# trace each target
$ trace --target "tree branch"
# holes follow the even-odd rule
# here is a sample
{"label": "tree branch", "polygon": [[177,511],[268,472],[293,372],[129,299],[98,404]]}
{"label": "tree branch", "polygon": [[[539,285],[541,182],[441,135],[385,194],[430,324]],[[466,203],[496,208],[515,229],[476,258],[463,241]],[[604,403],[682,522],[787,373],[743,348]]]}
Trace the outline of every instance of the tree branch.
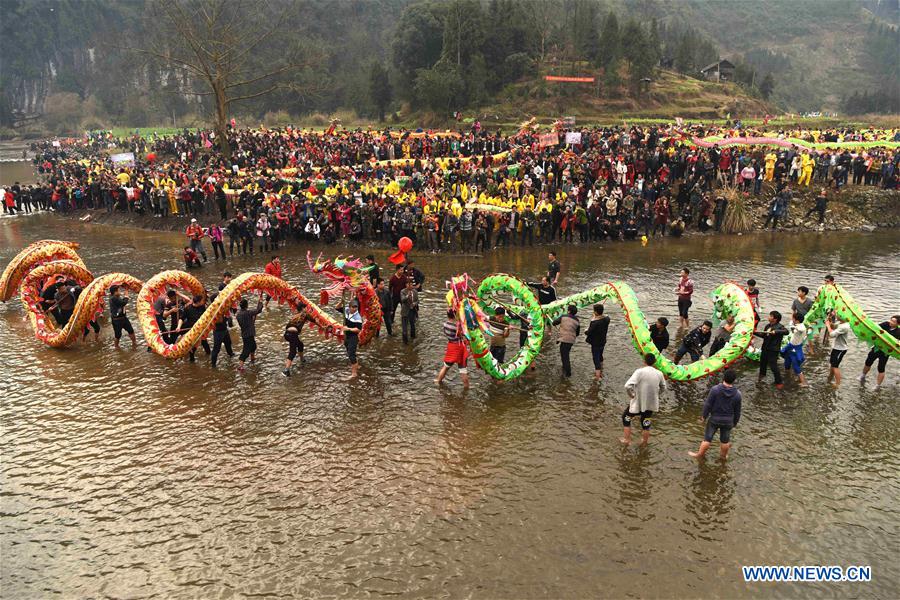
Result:
{"label": "tree branch", "polygon": [[259,92],[234,97],[230,97],[225,100],[226,105],[239,101],[246,100],[262,96],[270,93],[281,87],[279,84],[275,84],[266,89]]}
{"label": "tree branch", "polygon": [[238,82],[230,83],[225,86],[226,89],[234,88],[252,84],[285,72],[291,70],[298,68],[305,65],[305,63],[293,63],[291,64],[250,79]]}
{"label": "tree branch", "polygon": [[126,51],[149,56],[163,62],[179,65],[185,69],[201,77],[206,77],[206,74],[200,68],[193,64],[184,60],[166,54],[159,51],[124,46],[112,45],[112,47]]}

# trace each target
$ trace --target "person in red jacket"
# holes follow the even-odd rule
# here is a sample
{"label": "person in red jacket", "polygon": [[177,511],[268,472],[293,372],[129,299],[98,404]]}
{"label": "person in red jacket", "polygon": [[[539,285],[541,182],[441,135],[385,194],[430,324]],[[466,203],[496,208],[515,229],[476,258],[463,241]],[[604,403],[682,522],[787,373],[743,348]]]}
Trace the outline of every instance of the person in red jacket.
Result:
{"label": "person in red jacket", "polygon": [[202,242],[202,240],[205,235],[204,231],[195,218],[192,218],[190,223],[185,232],[189,240],[190,245],[190,249],[202,255],[204,263],[208,261]]}
{"label": "person in red jacket", "polygon": [[[274,255],[269,263],[266,264],[264,268],[264,273],[278,278],[283,280],[282,273],[282,267],[278,256]],[[272,297],[266,294],[265,301],[266,308]]]}

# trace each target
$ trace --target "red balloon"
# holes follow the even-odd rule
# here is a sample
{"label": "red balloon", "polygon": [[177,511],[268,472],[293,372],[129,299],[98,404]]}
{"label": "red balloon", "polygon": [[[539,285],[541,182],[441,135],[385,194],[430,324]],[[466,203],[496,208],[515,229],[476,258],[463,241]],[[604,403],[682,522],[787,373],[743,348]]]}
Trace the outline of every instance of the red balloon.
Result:
{"label": "red balloon", "polygon": [[413,243],[411,239],[407,237],[402,237],[398,242],[398,248],[400,251],[405,253],[410,251],[413,247]]}
{"label": "red balloon", "polygon": [[147,157],[148,162],[152,163],[155,162],[156,158],[156,157],[155,153],[148,153],[146,159]]}

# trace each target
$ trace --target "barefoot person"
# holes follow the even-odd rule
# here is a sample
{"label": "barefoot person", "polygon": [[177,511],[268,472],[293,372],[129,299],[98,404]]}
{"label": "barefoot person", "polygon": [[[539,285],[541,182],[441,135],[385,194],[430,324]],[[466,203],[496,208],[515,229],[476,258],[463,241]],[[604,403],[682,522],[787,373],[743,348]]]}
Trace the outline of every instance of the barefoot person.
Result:
{"label": "barefoot person", "polygon": [[493,357],[499,364],[505,362],[506,345],[506,341],[510,334],[510,328],[506,320],[506,313],[504,307],[498,307],[494,315],[489,318],[488,324],[490,335],[490,352]]}
{"label": "barefoot person", "polygon": [[295,359],[303,363],[303,358],[304,346],[301,337],[302,329],[307,320],[307,311],[305,306],[299,313],[291,318],[287,324],[285,330],[283,338],[289,343],[289,352],[285,362],[285,367],[282,373],[285,377],[289,377],[291,373],[290,369]]}
{"label": "barefoot person", "polygon": [[707,421],[703,440],[700,445],[698,451],[688,453],[692,458],[700,459],[704,457],[710,446],[717,430],[719,432],[720,446],[720,459],[726,460],[731,444],[731,429],[737,426],[741,415],[741,392],[734,387],[736,379],[736,370],[729,368],[724,373],[723,382],[712,387],[704,404],[700,423]]}
{"label": "barefoot person", "polygon": [[[283,275],[282,266],[278,255],[273,255],[271,261],[264,266],[264,274],[270,275],[279,279],[283,279]],[[265,307],[267,308],[271,298],[268,294],[265,297]]]}
{"label": "barefoot person", "polygon": [[[229,328],[233,326],[233,320],[230,311],[226,311],[218,319],[214,321],[213,330],[213,345],[211,355],[211,367],[216,368],[219,354],[224,346],[226,352],[229,357],[233,357],[235,354],[232,347],[232,341],[230,335]],[[218,294],[217,293],[210,296],[210,302],[214,301]],[[222,288],[228,283],[223,281]],[[226,276],[230,278],[230,274],[226,273]]]}
{"label": "barefoot person", "polygon": [[787,328],[781,323],[782,317],[779,311],[770,311],[768,318],[768,322],[762,331],[757,331],[752,335],[763,338],[760,361],[759,382],[764,381],[767,369],[772,371],[776,389],[783,389],[783,380],[778,363],[783,337],[788,334]]}
{"label": "barefoot person", "polygon": [[702,325],[696,328],[684,337],[674,357],[674,363],[678,365],[685,354],[690,354],[692,361],[696,362],[701,358],[704,346],[709,343],[711,335],[712,321],[706,320]]}
{"label": "barefoot person", "polygon": [[[805,286],[798,286],[796,297],[793,301],[791,307],[792,313],[800,314],[801,320],[805,325],[805,318],[812,306],[813,300],[808,297],[809,289]],[[813,351],[813,336],[808,336],[808,349],[811,354]],[[807,329],[807,335],[809,332]]]}
{"label": "barefoot person", "polygon": [[240,329],[242,341],[242,350],[239,358],[238,371],[244,372],[245,364],[248,356],[251,362],[255,362],[255,355],[257,347],[256,338],[256,329],[255,325],[256,319],[263,310],[263,292],[259,292],[258,303],[254,310],[249,310],[249,305],[247,299],[241,299],[239,306],[240,308],[235,317]]}
{"label": "barefoot person", "polygon": [[137,343],[135,333],[132,325],[126,313],[126,306],[129,301],[128,295],[124,294],[120,286],[115,285],[110,288],[110,296],[109,305],[112,325],[114,333],[114,347],[118,350],[123,331],[127,332],[132,343],[132,349],[137,348]]}
{"label": "barefoot person", "polygon": [[580,322],[577,316],[577,306],[571,303],[567,308],[567,313],[559,318],[553,321],[553,324],[559,326],[558,335],[558,340],[563,373],[564,377],[571,377],[572,373],[570,356],[571,350],[580,332]]}
{"label": "barefoot person", "polygon": [[[878,361],[876,384],[878,388],[882,385],[885,377],[886,367],[889,357],[886,353],[873,347],[868,354],[865,363],[860,379],[860,384],[865,384],[866,377],[874,363]],[[900,339],[900,315],[894,315],[887,321],[881,323],[880,327],[896,339]]]}
{"label": "barefoot person", "polygon": [[358,377],[359,366],[357,356],[357,351],[359,340],[359,333],[361,332],[363,324],[363,318],[359,312],[359,301],[355,298],[350,300],[348,307],[345,309],[340,305],[338,309],[344,316],[343,330],[345,334],[344,343],[348,358],[351,365],[351,375],[349,379],[354,379]]}
{"label": "barefoot person", "polygon": [[601,303],[593,306],[593,315],[586,333],[586,341],[591,347],[592,358],[595,370],[594,379],[599,381],[602,377],[603,354],[607,340],[608,329],[610,322],[610,317],[604,314],[604,307]]}
{"label": "barefoot person", "polygon": [[634,417],[640,416],[642,432],[642,438],[641,445],[646,445],[650,439],[651,420],[652,414],[659,409],[659,395],[665,392],[667,388],[663,374],[653,366],[656,362],[656,357],[651,353],[646,353],[644,357],[645,366],[635,370],[625,385],[625,389],[630,401],[622,415],[622,421],[624,429],[624,436],[620,441],[627,446],[631,443],[632,435],[631,423]]}
{"label": "barefoot person", "polygon": [[830,370],[827,381],[832,382],[834,387],[840,386],[842,375],[840,369],[840,365],[849,348],[848,343],[848,337],[851,330],[849,323],[844,322],[840,322],[836,313],[833,310],[825,320],[826,328],[831,338]]}
{"label": "barefoot person", "polygon": [[675,290],[678,300],[678,309],[680,320],[680,328],[689,328],[689,309],[692,304],[692,296],[694,289],[694,282],[690,277],[690,270],[686,267],[681,270],[679,281]]}
{"label": "barefoot person", "polygon": [[660,317],[651,328],[651,340],[656,348],[661,353],[669,346],[670,340],[669,334],[667,328],[669,322],[666,317]]}
{"label": "barefoot person", "polygon": [[447,314],[447,319],[443,326],[443,331],[447,339],[447,344],[443,361],[443,365],[435,381],[439,386],[452,366],[456,364],[463,382],[464,388],[468,388],[470,382],[467,367],[467,350],[462,338],[462,334],[456,313],[452,309],[448,309]]}
{"label": "barefoot person", "polygon": [[709,349],[709,356],[713,356],[727,344],[736,325],[735,319],[734,315],[728,315],[725,320],[720,325],[713,338],[712,344]]}
{"label": "barefoot person", "polygon": [[801,387],[807,387],[806,378],[802,371],[802,365],[805,360],[803,349],[807,335],[807,329],[803,322],[804,316],[795,311],[792,316],[792,323],[788,328],[790,336],[789,341],[781,353],[784,358],[784,366],[786,375],[792,371],[798,376]]}

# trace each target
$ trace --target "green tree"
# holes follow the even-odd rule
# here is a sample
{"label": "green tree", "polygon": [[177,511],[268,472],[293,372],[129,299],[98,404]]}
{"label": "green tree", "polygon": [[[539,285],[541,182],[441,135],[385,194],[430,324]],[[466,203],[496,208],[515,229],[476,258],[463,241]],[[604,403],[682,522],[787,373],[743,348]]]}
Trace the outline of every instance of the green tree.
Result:
{"label": "green tree", "polygon": [[619,71],[620,67],[619,61],[615,61],[604,67],[603,81],[603,85],[606,96],[613,97],[618,94],[618,90],[621,85],[622,81]]}
{"label": "green tree", "polygon": [[463,75],[465,86],[465,96],[464,100],[466,105],[477,105],[487,100],[489,83],[492,77],[492,75],[484,59],[481,54],[474,54],[471,58],[468,67],[464,70]]}
{"label": "green tree", "polygon": [[621,41],[618,21],[616,16],[613,12],[609,12],[603,22],[598,42],[598,50],[597,63],[609,72],[611,66],[615,64],[621,56]]}
{"label": "green tree", "polygon": [[682,73],[697,76],[696,69],[700,67],[695,62],[695,58],[697,42],[696,38],[691,31],[687,30],[682,34],[675,49],[674,58],[674,66],[676,70]]}
{"label": "green tree", "polygon": [[422,69],[417,73],[415,85],[416,99],[420,105],[436,112],[447,113],[463,104],[465,88],[465,82],[461,74],[461,69],[454,64],[443,61],[439,61],[432,69]]}
{"label": "green tree", "polygon": [[369,74],[369,95],[376,111],[376,115],[380,121],[384,121],[386,110],[392,99],[392,90],[389,78],[389,74],[380,62],[373,62]]}
{"label": "green tree", "polygon": [[459,66],[468,66],[473,55],[480,52],[485,35],[481,4],[476,0],[453,0],[446,8],[446,14],[443,31],[442,60],[451,62]]}
{"label": "green tree", "polygon": [[650,77],[653,73],[656,62],[651,48],[648,34],[638,22],[632,19],[628,21],[622,31],[622,47],[624,60],[628,61],[630,81],[634,90],[639,90],[642,80]]}
{"label": "green tree", "polygon": [[662,57],[662,46],[657,19],[653,18],[651,22],[647,40],[648,44],[648,49],[652,55],[653,64],[658,65]]}
{"label": "green tree", "polygon": [[600,51],[599,35],[597,26],[598,16],[597,5],[591,0],[578,0],[575,5],[574,20],[572,27],[575,40],[575,47],[581,56],[592,62],[596,61]]}
{"label": "green tree", "polygon": [[541,63],[545,60],[552,33],[559,17],[560,9],[560,4],[558,0],[521,0],[522,9],[527,17],[529,28],[536,33],[538,50],[538,58]]}
{"label": "green tree", "polygon": [[766,73],[766,74],[759,86],[760,93],[764,99],[769,99],[775,87],[775,83],[773,77],[771,73]]}
{"label": "green tree", "polygon": [[497,91],[507,82],[515,80],[528,70],[531,33],[522,6],[514,0],[491,0],[486,15],[486,30],[492,33],[485,37],[481,49],[481,54],[490,73],[487,86],[490,91]]}
{"label": "green tree", "polygon": [[440,4],[429,2],[419,2],[408,6],[403,12],[398,21],[392,47],[394,64],[403,76],[411,83],[416,77],[416,72],[422,68],[431,68],[441,56],[443,29],[444,31],[444,9]]}

